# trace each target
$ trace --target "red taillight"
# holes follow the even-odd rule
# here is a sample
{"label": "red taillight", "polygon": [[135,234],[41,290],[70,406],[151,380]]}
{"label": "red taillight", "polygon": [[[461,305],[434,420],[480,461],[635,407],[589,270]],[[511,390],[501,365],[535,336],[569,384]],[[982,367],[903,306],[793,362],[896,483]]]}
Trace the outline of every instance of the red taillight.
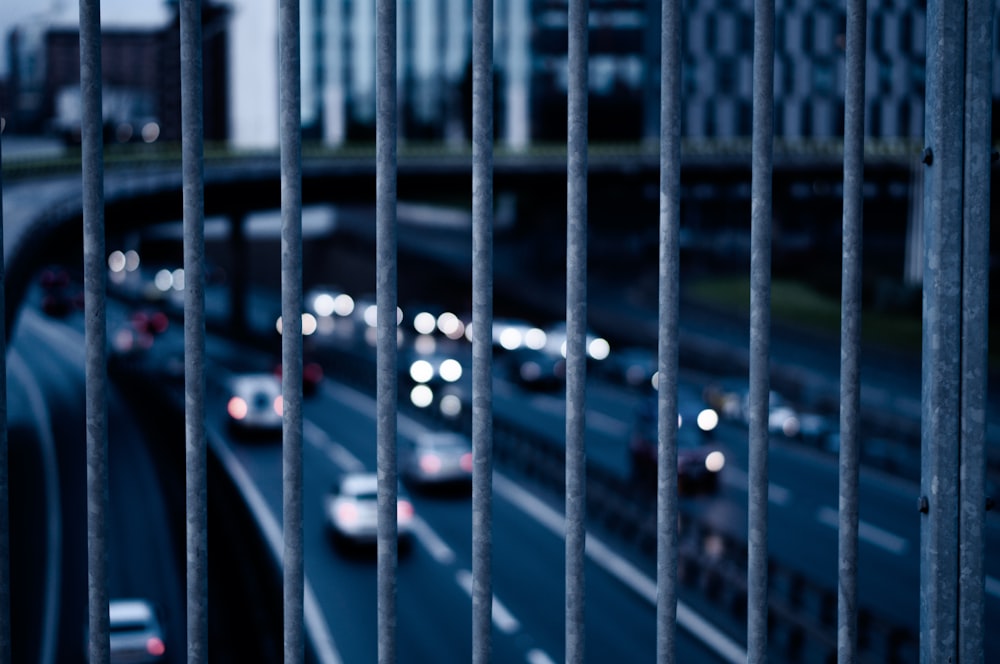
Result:
{"label": "red taillight", "polygon": [[464,453],[460,458],[460,466],[464,471],[472,473],[473,468],[473,457],[472,453]]}
{"label": "red taillight", "polygon": [[305,381],[317,383],[323,378],[323,370],[320,364],[314,363],[308,363],[303,369]]}
{"label": "red taillight", "polygon": [[232,418],[236,420],[241,420],[247,416],[248,412],[248,406],[245,400],[239,397],[235,396],[229,400],[227,407],[227,411]]}
{"label": "red taillight", "polygon": [[427,473],[434,474],[441,470],[442,462],[439,456],[432,454],[425,454],[420,457],[419,463],[422,470]]}
{"label": "red taillight", "polygon": [[137,335],[136,342],[141,349],[146,350],[150,349],[153,345],[154,339],[152,335],[148,333],[140,333]]}
{"label": "red taillight", "polygon": [[356,505],[352,503],[344,502],[339,504],[338,505],[336,511],[337,516],[340,521],[344,523],[354,523],[358,517],[358,510]]}
{"label": "red taillight", "polygon": [[283,399],[281,395],[278,395],[274,400],[273,405],[274,410],[280,417],[283,413]]}
{"label": "red taillight", "polygon": [[165,652],[165,645],[161,639],[157,637],[150,637],[146,642],[146,650],[149,655],[157,657],[162,656]]}
{"label": "red taillight", "polygon": [[414,515],[414,509],[411,503],[406,500],[399,500],[397,503],[397,522],[405,522],[410,520]]}
{"label": "red taillight", "polygon": [[169,325],[169,319],[165,313],[158,311],[151,316],[149,324],[153,333],[158,334],[165,332]]}

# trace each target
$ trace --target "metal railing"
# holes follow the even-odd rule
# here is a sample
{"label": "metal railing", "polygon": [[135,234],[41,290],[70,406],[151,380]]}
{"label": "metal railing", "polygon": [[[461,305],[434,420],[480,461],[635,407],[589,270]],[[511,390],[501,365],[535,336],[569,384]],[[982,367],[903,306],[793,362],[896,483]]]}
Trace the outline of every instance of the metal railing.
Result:
{"label": "metal railing", "polygon": [[[984,458],[993,3],[928,2],[921,526],[921,662],[984,661]],[[90,662],[108,662],[107,407],[100,12],[97,0],[80,0]],[[755,5],[751,221],[749,536],[747,541],[747,661],[763,663],[768,657],[768,416],[773,134],[774,0],[759,0]],[[187,474],[187,653],[189,662],[207,661],[207,506],[204,401],[205,400],[204,201],[200,0],[181,0]],[[281,317],[288,327],[283,335],[284,644],[287,663],[304,660],[302,535],[302,218],[298,0],[280,0]],[[679,558],[676,458],[680,220],[680,1],[663,0],[661,13],[659,371],[667,388],[658,391],[657,661],[674,662]],[[491,0],[473,0],[473,662],[491,660],[493,6]],[[583,570],[587,499],[584,449],[587,314],[587,0],[569,2],[569,107],[567,148],[566,661],[583,662],[585,591]],[[378,658],[381,663],[396,661],[396,1],[377,0],[377,464],[380,481],[378,530]],[[838,660],[855,662],[858,653],[857,558],[858,558],[860,309],[866,1],[848,0],[842,289]],[[0,387],[0,661],[10,661],[9,522],[5,388]]]}

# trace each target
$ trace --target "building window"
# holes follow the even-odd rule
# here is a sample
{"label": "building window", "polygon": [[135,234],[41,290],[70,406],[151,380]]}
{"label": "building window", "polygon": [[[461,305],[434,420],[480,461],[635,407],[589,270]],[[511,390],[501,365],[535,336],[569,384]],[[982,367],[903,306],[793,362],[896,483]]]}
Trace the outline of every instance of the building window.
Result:
{"label": "building window", "polygon": [[737,69],[736,64],[727,58],[719,58],[716,63],[716,69],[718,92],[722,94],[729,95],[733,94],[736,90],[737,82]]}
{"label": "building window", "polygon": [[877,54],[882,54],[884,51],[884,18],[882,14],[878,13],[872,17],[871,24],[870,49]]}
{"label": "building window", "polygon": [[697,90],[697,78],[696,73],[698,64],[688,59],[683,65],[682,70],[682,94],[686,97],[691,97],[695,95]]}
{"label": "building window", "polygon": [[825,96],[831,95],[833,91],[834,81],[833,69],[828,61],[819,61],[814,63],[812,71],[813,75],[813,79],[812,83],[815,93]]}
{"label": "building window", "polygon": [[[736,120],[737,124],[737,134],[740,136],[752,136],[752,105],[747,99],[742,99],[737,102],[737,116]],[[775,119],[780,125],[781,113],[775,113]],[[776,126],[776,133],[780,136],[780,132]]]}
{"label": "building window", "polygon": [[926,70],[925,65],[922,63],[913,63],[910,67],[910,86],[914,93],[922,97],[925,92]]}
{"label": "building window", "polygon": [[[739,22],[739,48],[741,53],[752,53],[754,42],[754,33],[753,16],[746,14],[741,14]],[[781,43],[779,40],[775,43]]]}
{"label": "building window", "polygon": [[878,65],[877,75],[878,77],[878,88],[880,93],[887,94],[892,91],[893,73],[891,63],[884,61],[880,61]]}

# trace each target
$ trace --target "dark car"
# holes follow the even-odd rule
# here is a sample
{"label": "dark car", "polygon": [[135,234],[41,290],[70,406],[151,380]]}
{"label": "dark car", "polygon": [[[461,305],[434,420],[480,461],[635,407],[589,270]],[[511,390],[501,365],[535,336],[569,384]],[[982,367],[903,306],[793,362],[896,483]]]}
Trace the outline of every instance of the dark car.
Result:
{"label": "dark car", "polygon": [[[725,463],[725,455],[714,442],[712,432],[719,419],[714,410],[700,402],[698,398],[679,388],[678,397],[677,467],[679,492],[683,494],[713,493],[718,485],[718,476]],[[630,436],[629,447],[632,477],[634,481],[655,486],[658,466],[658,404],[656,394],[652,393],[637,409]]]}
{"label": "dark car", "polygon": [[632,389],[645,390],[650,387],[658,368],[658,358],[656,349],[632,346],[620,349],[611,354],[603,366],[604,372],[608,379]]}
{"label": "dark car", "polygon": [[439,385],[458,382],[464,373],[464,369],[460,360],[448,353],[436,349],[430,352],[422,352],[416,351],[400,354],[401,367],[412,382],[418,384]]}
{"label": "dark car", "polygon": [[526,389],[544,391],[553,391],[561,389],[565,385],[566,373],[566,362],[565,358],[542,350],[538,350],[527,347],[521,347],[504,353],[501,360],[505,365],[508,377],[515,383]]}
{"label": "dark car", "polygon": [[[302,368],[302,384],[303,396],[307,397],[316,394],[323,380],[324,372],[322,365],[318,361],[304,360]],[[280,359],[274,366],[273,373],[280,381],[284,370]]]}
{"label": "dark car", "polygon": [[56,318],[63,318],[74,312],[83,310],[83,293],[81,288],[73,283],[69,273],[65,268],[57,267],[51,267],[42,271],[39,277],[42,292],[41,299],[41,309],[47,315]]}

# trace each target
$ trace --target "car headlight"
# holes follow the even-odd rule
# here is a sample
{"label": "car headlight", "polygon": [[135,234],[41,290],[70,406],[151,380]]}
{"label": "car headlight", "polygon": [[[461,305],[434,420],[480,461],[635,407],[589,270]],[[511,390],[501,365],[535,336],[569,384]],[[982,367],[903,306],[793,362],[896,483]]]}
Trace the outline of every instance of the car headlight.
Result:
{"label": "car headlight", "polygon": [[724,454],[720,451],[713,451],[706,456],[705,461],[705,466],[708,471],[715,473],[721,471],[725,464],[725,459]]}
{"label": "car headlight", "polygon": [[418,383],[426,383],[433,379],[434,373],[433,366],[427,360],[416,360],[411,364],[409,372],[412,379]]}
{"label": "car headlight", "polygon": [[461,364],[455,359],[450,358],[443,361],[439,368],[439,373],[445,382],[455,382],[461,378],[463,372]]}
{"label": "car headlight", "polygon": [[714,430],[718,424],[719,420],[719,417],[715,410],[710,408],[707,408],[700,411],[697,417],[697,424],[700,430],[707,432]]}

